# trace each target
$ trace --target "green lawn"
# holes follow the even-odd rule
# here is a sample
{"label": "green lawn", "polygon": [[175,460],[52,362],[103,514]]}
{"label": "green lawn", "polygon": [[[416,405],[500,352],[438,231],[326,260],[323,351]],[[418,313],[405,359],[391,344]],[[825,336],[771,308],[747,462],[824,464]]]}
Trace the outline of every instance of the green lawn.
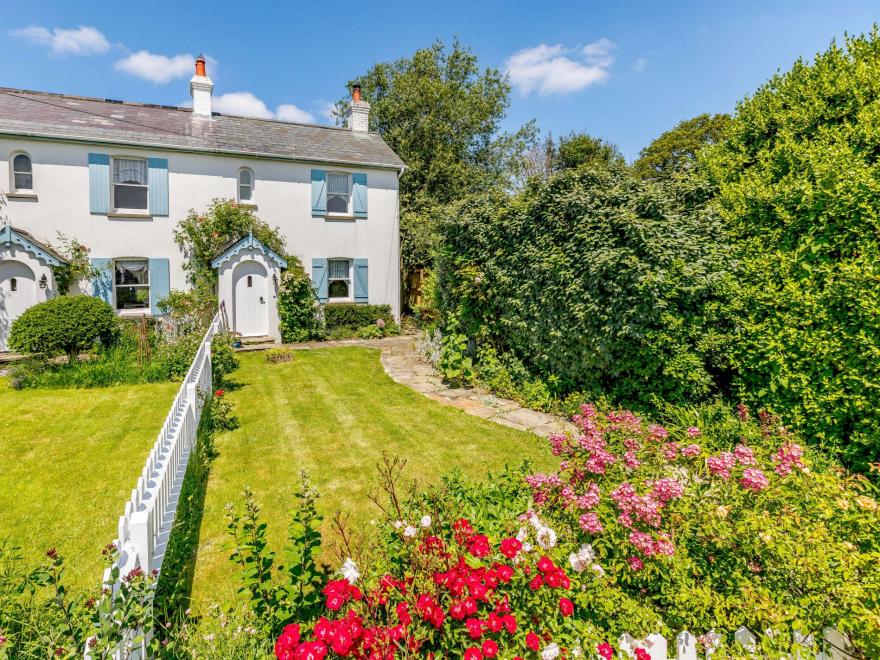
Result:
{"label": "green lawn", "polygon": [[267,364],[263,353],[241,354],[241,368],[232,375],[241,386],[228,393],[241,424],[239,429],[216,436],[217,456],[210,470],[199,541],[193,595],[196,606],[226,600],[238,586],[237,569],[229,560],[223,506],[231,501],[240,507],[242,488],[249,485],[263,509],[264,521],[269,524],[269,539],[274,548],[281,548],[301,469],[307,469],[321,494],[320,508],[327,518],[338,509],[351,513],[351,520],[365,523],[379,516],[366,494],[375,486],[376,466],[384,453],[409,460],[404,476],[430,482],[458,467],[468,476],[479,477],[508,463],[519,464],[526,456],[550,465],[546,442],[536,436],[497,425],[435,402],[388,378],[380,364],[378,351],[355,347],[298,351],[291,363]]}
{"label": "green lawn", "polygon": [[101,578],[101,548],[116,537],[117,522],[171,404],[177,385],[170,383],[90,389],[48,389],[12,390],[4,378],[0,378],[0,417],[2,421],[0,446],[0,537],[20,546],[28,559],[35,561],[50,547],[55,547],[68,561],[68,575],[71,584],[80,587],[97,587]]}

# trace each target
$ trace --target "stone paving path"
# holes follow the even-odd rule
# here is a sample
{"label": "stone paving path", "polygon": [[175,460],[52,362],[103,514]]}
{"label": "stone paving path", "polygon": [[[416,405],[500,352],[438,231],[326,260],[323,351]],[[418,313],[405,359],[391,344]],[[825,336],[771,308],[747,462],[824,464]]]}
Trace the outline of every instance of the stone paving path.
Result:
{"label": "stone paving path", "polygon": [[574,426],[563,418],[523,407],[513,400],[498,397],[480,388],[453,388],[444,383],[438,372],[416,351],[415,338],[410,336],[380,340],[381,362],[386,372],[392,379],[421,393],[432,400],[460,409],[469,414],[486,419],[505,426],[544,436],[566,430],[574,431]]}

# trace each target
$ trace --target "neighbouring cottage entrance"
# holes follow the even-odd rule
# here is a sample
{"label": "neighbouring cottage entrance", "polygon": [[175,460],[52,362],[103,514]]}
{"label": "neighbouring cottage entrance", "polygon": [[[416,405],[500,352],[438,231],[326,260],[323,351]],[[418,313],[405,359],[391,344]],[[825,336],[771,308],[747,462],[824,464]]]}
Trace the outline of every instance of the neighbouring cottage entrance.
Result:
{"label": "neighbouring cottage entrance", "polygon": [[229,243],[212,262],[212,267],[218,271],[218,300],[231,314],[231,330],[245,337],[257,337],[268,336],[280,341],[279,321],[277,307],[277,292],[281,277],[281,270],[287,267],[287,261],[265,246],[250,234],[242,238]]}
{"label": "neighbouring cottage entrance", "polygon": [[25,264],[15,261],[0,261],[0,351],[8,350],[7,342],[10,329],[13,321],[36,302],[37,288],[37,280],[32,270]]}
{"label": "neighbouring cottage entrance", "polygon": [[255,261],[243,261],[235,267],[233,276],[234,284],[234,318],[233,323],[235,331],[244,336],[263,336],[268,334],[268,310],[269,292],[267,272],[263,265]]}
{"label": "neighbouring cottage entrance", "polygon": [[9,335],[12,324],[29,307],[53,297],[55,293],[53,268],[67,262],[62,257],[49,247],[39,242],[26,232],[6,224],[0,226],[0,351],[7,351]]}

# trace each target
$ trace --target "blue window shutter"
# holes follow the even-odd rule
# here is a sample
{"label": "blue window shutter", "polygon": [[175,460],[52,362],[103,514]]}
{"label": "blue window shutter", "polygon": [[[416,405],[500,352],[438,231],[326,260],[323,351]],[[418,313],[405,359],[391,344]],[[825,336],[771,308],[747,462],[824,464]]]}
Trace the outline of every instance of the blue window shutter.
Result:
{"label": "blue window shutter", "polygon": [[328,271],[328,260],[325,258],[312,258],[312,285],[320,303],[324,303],[328,302],[329,296]]}
{"label": "blue window shutter", "polygon": [[158,304],[162,299],[167,298],[170,292],[170,272],[169,259],[165,258],[150,258],[149,263],[150,307],[152,316],[158,316],[164,313]]}
{"label": "blue window shutter", "polygon": [[112,260],[108,258],[91,258],[90,263],[93,270],[93,274],[91,284],[92,295],[101,299],[111,305],[113,304],[113,275]]}
{"label": "blue window shutter", "polygon": [[354,301],[357,303],[367,303],[369,298],[368,291],[368,259],[354,259]]}
{"label": "blue window shutter", "polygon": [[148,158],[148,179],[149,211],[151,215],[158,216],[169,216],[168,161],[166,158]]}
{"label": "blue window shutter", "polygon": [[110,159],[108,154],[88,153],[89,178],[90,214],[107,214],[110,210]]}
{"label": "blue window shutter", "polygon": [[359,217],[363,218],[367,217],[367,202],[368,198],[367,177],[367,173],[352,173],[353,195],[353,207],[355,217]]}
{"label": "blue window shutter", "polygon": [[323,170],[311,169],[311,196],[312,216],[325,216],[327,204],[326,201],[326,172]]}

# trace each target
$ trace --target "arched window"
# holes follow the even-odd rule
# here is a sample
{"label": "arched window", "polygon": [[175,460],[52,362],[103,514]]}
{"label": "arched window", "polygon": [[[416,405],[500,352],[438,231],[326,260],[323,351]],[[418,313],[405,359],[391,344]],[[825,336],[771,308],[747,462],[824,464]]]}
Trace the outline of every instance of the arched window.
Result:
{"label": "arched window", "polygon": [[32,162],[30,156],[24,153],[19,153],[14,156],[12,161],[13,183],[13,187],[16,192],[29,192],[33,190],[33,183]]}
{"label": "arched window", "polygon": [[12,292],[16,292],[17,290],[17,278],[12,277],[14,278],[10,278],[10,291]]}
{"label": "arched window", "polygon": [[238,196],[239,202],[246,203],[253,203],[254,183],[254,173],[248,168],[243,168],[239,171],[238,178]]}

